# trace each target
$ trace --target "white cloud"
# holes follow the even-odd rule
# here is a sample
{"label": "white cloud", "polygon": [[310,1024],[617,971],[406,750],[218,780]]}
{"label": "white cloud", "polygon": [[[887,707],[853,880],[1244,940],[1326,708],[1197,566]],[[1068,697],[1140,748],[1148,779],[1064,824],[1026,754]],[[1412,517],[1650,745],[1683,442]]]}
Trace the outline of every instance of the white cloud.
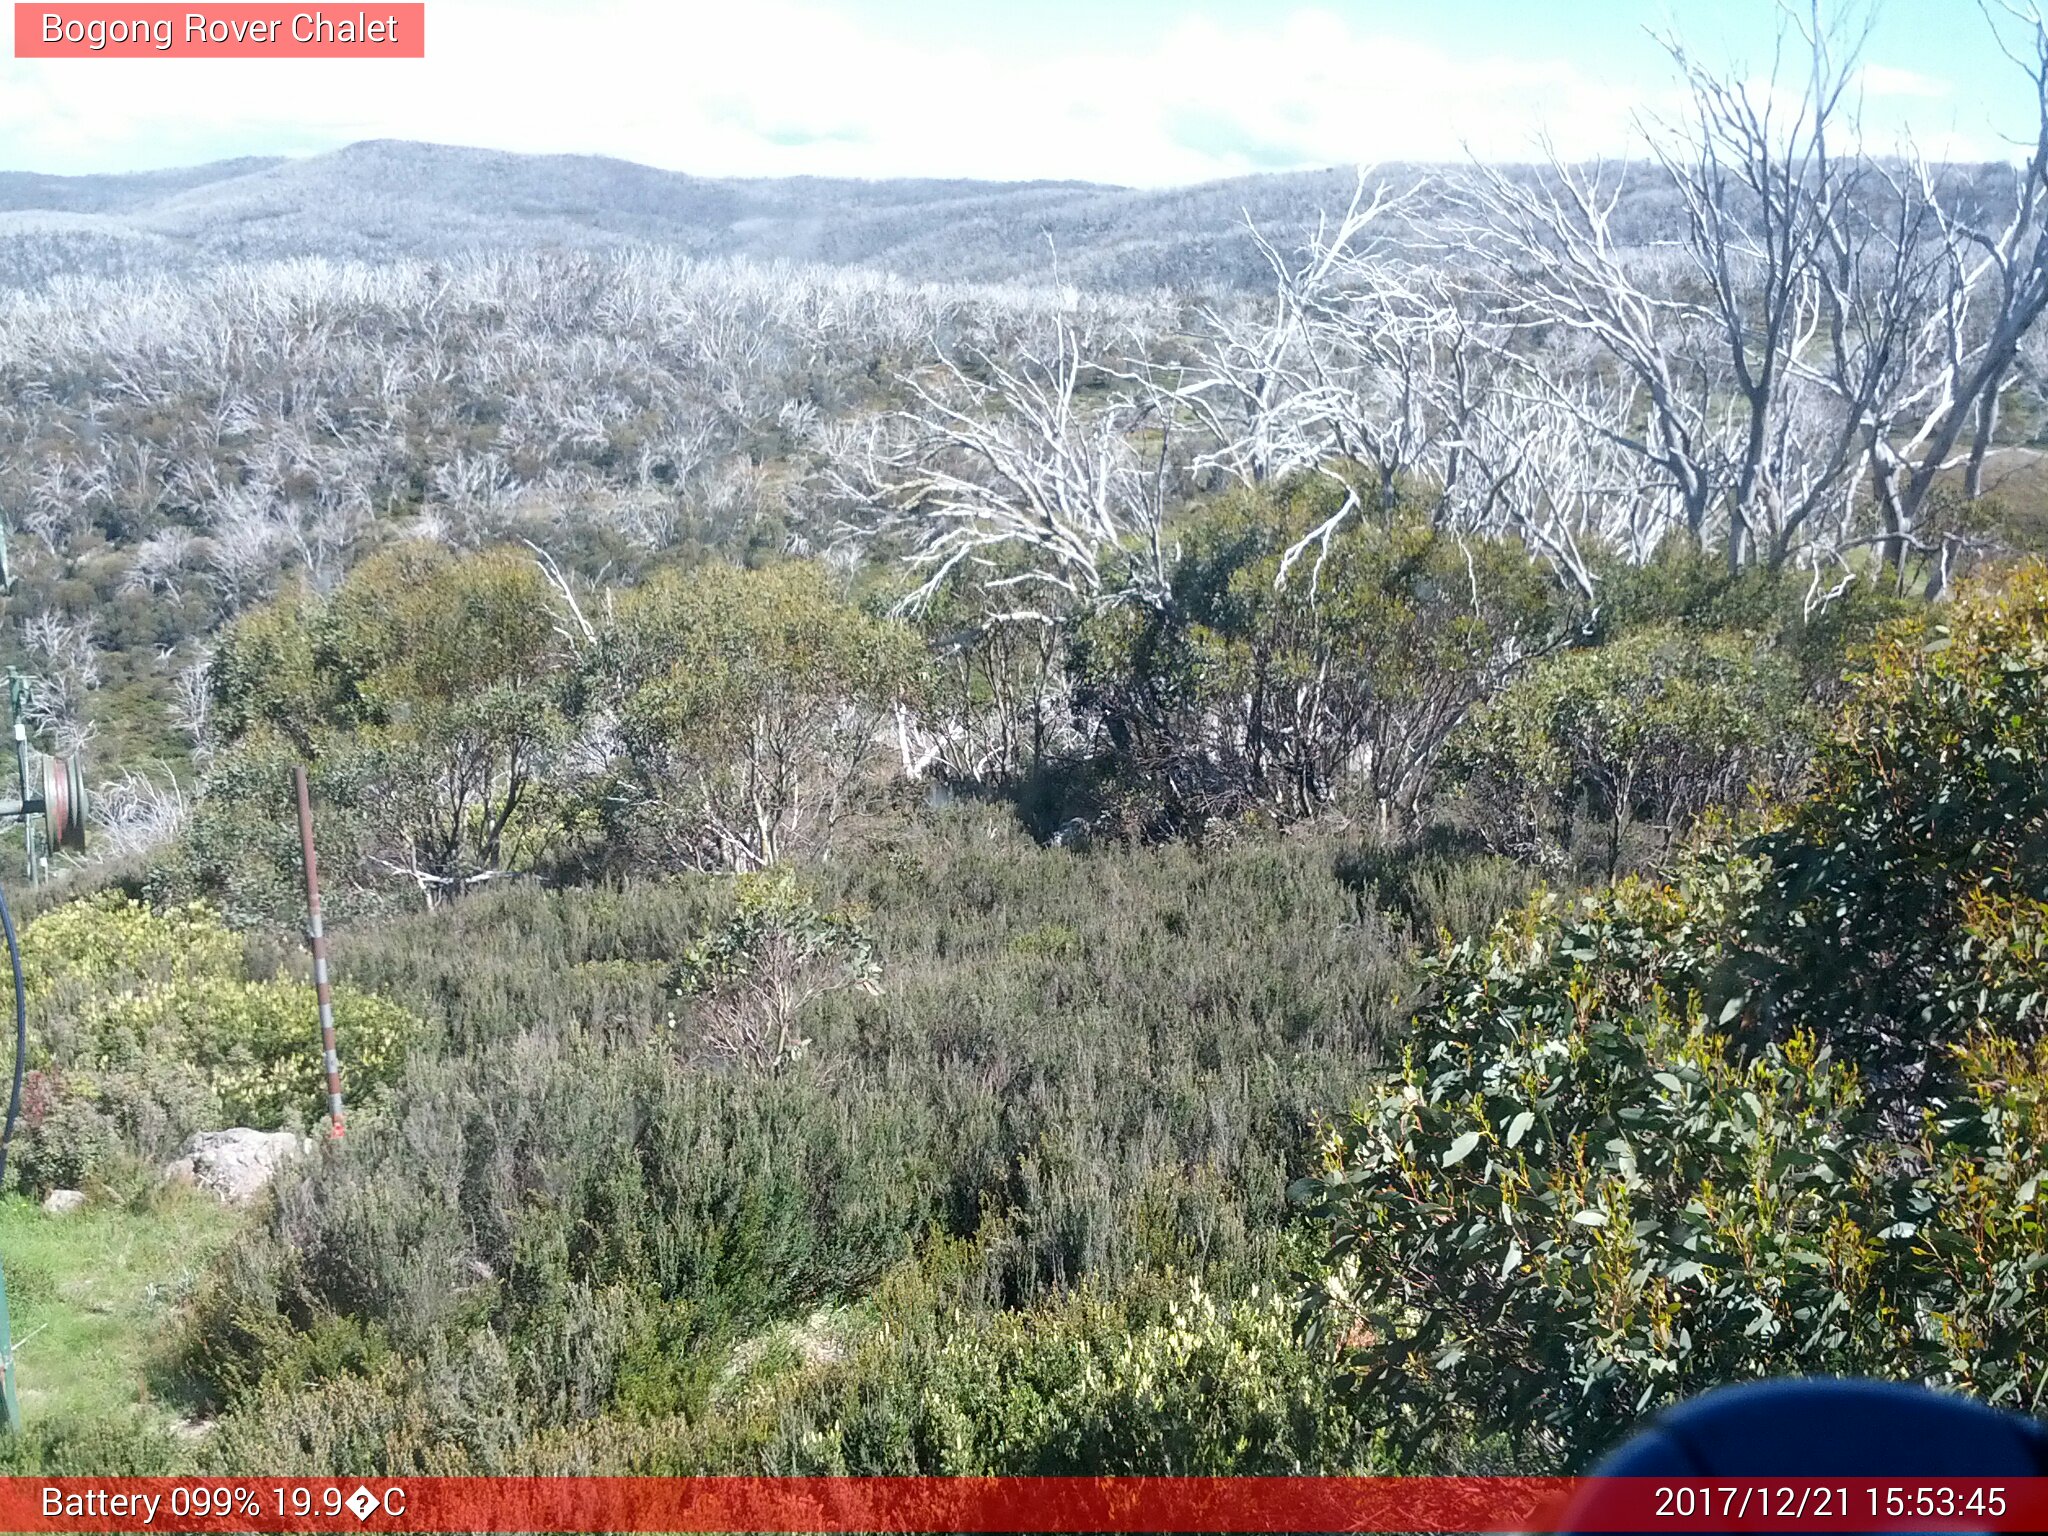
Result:
{"label": "white cloud", "polygon": [[1898,97],[1927,100],[1947,98],[1952,90],[1949,83],[1917,71],[1872,62],[1865,64],[1860,71],[1860,83],[1864,94],[1871,98]]}
{"label": "white cloud", "polygon": [[[1325,10],[1298,9],[1256,26],[1227,26],[1192,16],[1131,51],[1008,57],[987,46],[888,38],[819,3],[781,0],[735,5],[698,0],[432,0],[426,61],[65,60],[8,62],[0,95],[0,167],[73,171],[177,164],[232,153],[301,153],[370,137],[401,137],[529,151],[603,153],[701,174],[899,175],[1082,178],[1158,186],[1281,167],[1373,161],[1527,157],[1537,132],[1547,130],[1567,157],[1617,152],[1630,142],[1629,121],[1653,84],[1590,78],[1569,59],[1512,57],[1378,37]],[[1872,82],[1896,91],[1919,77],[1873,69]]]}

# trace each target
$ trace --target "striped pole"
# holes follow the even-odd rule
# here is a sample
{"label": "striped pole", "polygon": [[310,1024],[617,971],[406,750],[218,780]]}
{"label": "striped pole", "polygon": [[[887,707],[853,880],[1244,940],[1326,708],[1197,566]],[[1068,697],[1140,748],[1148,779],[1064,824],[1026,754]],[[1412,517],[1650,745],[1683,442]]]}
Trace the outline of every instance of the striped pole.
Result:
{"label": "striped pole", "polygon": [[317,876],[307,772],[303,765],[294,767],[294,774],[309,918],[308,939],[311,950],[331,1120],[330,1140],[340,1140],[344,1134],[343,1104],[333,1018],[331,981],[327,960]]}

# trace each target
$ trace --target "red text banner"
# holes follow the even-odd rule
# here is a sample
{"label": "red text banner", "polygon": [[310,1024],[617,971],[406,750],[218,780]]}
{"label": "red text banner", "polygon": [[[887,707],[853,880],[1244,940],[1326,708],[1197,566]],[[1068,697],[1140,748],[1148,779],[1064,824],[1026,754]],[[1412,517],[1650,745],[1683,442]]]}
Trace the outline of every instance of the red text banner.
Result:
{"label": "red text banner", "polygon": [[1744,1478],[1572,1480],[1557,1478],[474,1478],[0,1479],[0,1530],[15,1532],[862,1532],[1116,1532],[1891,1531],[2048,1529],[2048,1479],[1961,1480],[1900,1478]]}

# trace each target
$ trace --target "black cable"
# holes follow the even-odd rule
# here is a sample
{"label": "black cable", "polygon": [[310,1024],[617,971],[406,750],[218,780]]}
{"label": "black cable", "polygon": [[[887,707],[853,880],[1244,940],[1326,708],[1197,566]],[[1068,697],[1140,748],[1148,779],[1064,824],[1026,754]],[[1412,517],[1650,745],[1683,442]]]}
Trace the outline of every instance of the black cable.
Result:
{"label": "black cable", "polygon": [[22,1099],[27,1041],[25,983],[19,945],[13,921],[4,896],[4,891],[0,891],[0,930],[3,930],[12,970],[15,1000],[16,1047],[12,1076],[12,1083],[4,1130],[0,1135],[0,1188],[4,1188],[7,1155],[16,1126]]}

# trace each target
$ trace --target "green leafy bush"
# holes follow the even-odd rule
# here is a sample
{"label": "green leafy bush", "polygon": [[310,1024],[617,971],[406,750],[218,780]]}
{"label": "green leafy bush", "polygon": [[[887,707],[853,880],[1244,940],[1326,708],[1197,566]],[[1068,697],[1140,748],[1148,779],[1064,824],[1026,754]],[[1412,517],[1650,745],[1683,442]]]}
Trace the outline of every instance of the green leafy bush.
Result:
{"label": "green leafy bush", "polygon": [[157,875],[165,889],[229,899],[237,915],[275,920],[287,911],[297,872],[289,767],[311,763],[320,806],[323,864],[367,888],[405,886],[429,905],[557,850],[566,835],[549,795],[555,758],[569,739],[570,646],[558,635],[548,583],[527,553],[500,549],[459,556],[434,544],[396,544],[356,567],[330,597],[294,590],[238,619],[221,638],[207,677],[216,739],[191,835]]}
{"label": "green leafy bush", "polygon": [[143,985],[230,974],[240,969],[242,942],[221,923],[213,910],[198,902],[156,909],[112,891],[57,907],[31,921],[21,933],[23,965],[31,999],[40,1002],[60,995],[75,1000]]}
{"label": "green leafy bush", "polygon": [[1924,1380],[2037,1411],[2048,1370],[2041,1151],[2048,1126],[2048,1051],[2039,1022],[2048,986],[2048,906],[2040,899],[2048,789],[2039,772],[2048,637],[2048,574],[2035,568],[1963,596],[1930,641],[1917,627],[1889,637],[1823,756],[1816,788],[1745,854],[1711,846],[1686,861],[1675,887],[1626,882],[1575,907],[1551,899],[1434,961],[1403,1065],[1325,1136],[1321,1169],[1301,1186],[1332,1231],[1325,1278],[1306,1297],[1312,1336],[1341,1354],[1357,1393],[1427,1445],[1490,1427],[1581,1464],[1653,1406],[1732,1378],[1823,1370]]}
{"label": "green leafy bush", "polygon": [[923,651],[912,631],[864,612],[841,595],[818,565],[790,561],[758,571],[721,565],[661,573],[624,595],[587,670],[586,686],[616,714],[623,765],[609,802],[617,836],[643,867],[750,870],[823,850],[865,791],[883,725],[897,706],[913,699],[923,680]]}
{"label": "green leafy bush", "polygon": [[1926,1111],[1907,1146],[1907,1163],[1927,1171],[1908,1180],[1898,1196],[1894,1234],[1910,1246],[1895,1287],[1900,1294],[1897,1338],[1911,1362],[1904,1372],[2031,1415],[2041,1412],[2048,1367],[2048,1205],[2048,1044],[2023,1045],[1985,1033],[1957,1048],[1953,1072],[1961,1088],[1952,1104]]}
{"label": "green leafy bush", "polygon": [[1867,1230],[1841,1215],[1875,1200],[1856,1157],[1865,1118],[1855,1079],[1804,1035],[1739,1062],[1700,1011],[1698,981],[1713,962],[1711,931],[1728,891],[1680,893],[1629,883],[1575,911],[1541,903],[1482,943],[1457,945],[1438,961],[1403,1064],[1323,1146],[1322,1168],[1304,1187],[1333,1228],[1328,1277],[1309,1297],[1314,1336],[1344,1352],[1359,1393],[1425,1441],[1449,1445],[1477,1431],[1535,1435],[1579,1461],[1649,1407],[1728,1379],[1868,1365],[1881,1314],[1871,1304]]}
{"label": "green leafy bush", "polygon": [[1736,810],[1754,795],[1781,796],[1797,785],[1817,732],[1790,661],[1748,636],[1672,628],[1643,630],[1592,648],[1566,651],[1539,664],[1475,712],[1454,748],[1457,768],[1482,807],[1479,819],[1504,849],[1539,862],[1570,849],[1582,818],[1603,831],[1609,876],[1622,864],[1624,830],[1637,823],[1659,833],[1664,852],[1709,809]]}
{"label": "green leafy bush", "polygon": [[1565,606],[1550,575],[1523,545],[1505,540],[1455,540],[1422,523],[1356,523],[1334,537],[1323,560],[1308,556],[1280,583],[1283,550],[1331,512],[1316,481],[1267,496],[1226,502],[1189,527],[1187,549],[1174,568],[1173,601],[1163,609],[1111,608],[1076,632],[1076,699],[1099,717],[1107,764],[1134,802],[1141,830],[1176,832],[1247,815],[1286,823],[1350,800],[1372,809],[1383,821],[1407,818],[1434,785],[1440,751],[1468,710],[1500,686],[1521,659],[1551,643],[1566,624]]}
{"label": "green leafy bush", "polygon": [[[238,1124],[266,1128],[315,1116],[325,1104],[325,1075],[312,988],[287,977],[253,981],[245,973],[243,944],[207,906],[188,904],[157,911],[115,892],[52,909],[29,924],[21,936],[32,1004],[31,1048],[39,1070],[35,1093],[29,1096],[18,1176],[25,1188],[70,1187],[112,1175],[124,1160],[148,1168],[170,1157],[193,1131]],[[419,1020],[398,1005],[349,987],[335,988],[335,1015],[346,1089],[353,1101],[375,1103],[388,1086],[419,1029]]]}
{"label": "green leafy bush", "polygon": [[1772,872],[1745,945],[1746,1023],[1762,1031],[1814,1028],[1891,1087],[1909,1091],[1947,1060],[1941,1048],[1986,1021],[2030,1037],[2040,1029],[2039,1008],[2003,1015],[1983,998],[1982,959],[1989,899],[2013,901],[2005,916],[2024,919],[2024,903],[2048,900],[2048,798],[2041,767],[2048,759],[2048,568],[2037,563],[1964,589],[1951,606],[1894,629],[1854,680],[1842,728],[1819,752],[1814,789],[1756,844]]}
{"label": "green leafy bush", "polygon": [[827,910],[786,871],[738,876],[732,913],[717,930],[687,951],[676,967],[679,995],[692,999],[704,1044],[714,1053],[759,1070],[772,1070],[802,1057],[811,1042],[798,1032],[798,1016],[817,998],[849,986],[878,991],[880,967],[872,942],[850,910]]}
{"label": "green leafy bush", "polygon": [[[311,985],[290,978],[262,981],[210,975],[112,998],[92,1015],[85,1028],[90,1071],[171,1061],[188,1064],[202,1075],[227,1124],[268,1128],[317,1114],[325,1106],[327,1085]],[[396,1004],[340,986],[334,993],[336,1037],[343,1054],[345,1088],[351,1097],[373,1103],[388,1085],[418,1023]]]}

